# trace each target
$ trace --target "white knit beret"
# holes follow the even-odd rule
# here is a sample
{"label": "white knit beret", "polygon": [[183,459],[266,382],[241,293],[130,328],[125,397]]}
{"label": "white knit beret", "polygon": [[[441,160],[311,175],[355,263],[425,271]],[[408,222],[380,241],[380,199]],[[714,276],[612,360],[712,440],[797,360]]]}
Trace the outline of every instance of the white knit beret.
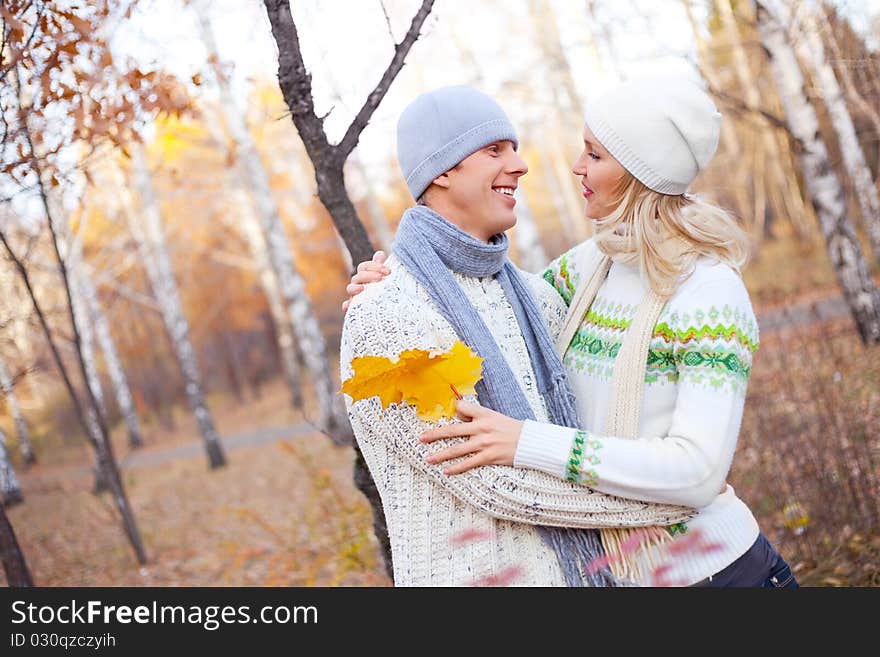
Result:
{"label": "white knit beret", "polygon": [[708,164],[716,151],[720,134],[721,116],[711,98],[695,81],[683,76],[654,76],[634,79],[613,87],[588,104],[586,111],[586,124],[601,144],[626,170],[652,190],[665,194],[676,195],[685,193],[689,185]]}

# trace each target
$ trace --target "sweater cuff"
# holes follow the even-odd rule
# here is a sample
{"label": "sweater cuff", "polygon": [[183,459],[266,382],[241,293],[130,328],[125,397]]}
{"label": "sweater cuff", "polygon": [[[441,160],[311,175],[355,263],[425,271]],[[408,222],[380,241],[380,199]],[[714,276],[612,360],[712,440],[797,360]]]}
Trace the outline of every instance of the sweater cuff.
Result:
{"label": "sweater cuff", "polygon": [[566,467],[572,446],[575,430],[570,428],[525,419],[514,458],[514,466],[540,470],[562,479],[566,477]]}

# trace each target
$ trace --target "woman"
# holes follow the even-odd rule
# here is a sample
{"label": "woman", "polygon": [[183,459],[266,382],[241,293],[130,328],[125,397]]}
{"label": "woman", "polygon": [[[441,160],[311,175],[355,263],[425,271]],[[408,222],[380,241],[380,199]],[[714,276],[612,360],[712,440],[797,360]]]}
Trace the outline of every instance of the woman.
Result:
{"label": "woman", "polygon": [[[701,537],[701,548],[679,556],[665,579],[682,585],[797,587],[789,567],[760,531],[752,513],[726,481],[738,437],[752,356],[758,345],[757,324],[739,270],[747,258],[747,236],[724,210],[686,194],[687,187],[709,162],[717,147],[721,117],[708,95],[688,79],[655,77],[622,83],[588,105],[583,136],[584,149],[572,170],[582,181],[587,218],[595,223],[595,236],[554,260],[543,274],[570,307],[568,325],[558,345],[579,404],[581,430],[513,418],[473,404],[459,403],[459,414],[467,421],[430,430],[421,439],[428,442],[457,437],[467,438],[430,455],[432,464],[453,460],[446,473],[457,474],[477,466],[493,464],[532,468],[620,497],[693,507],[698,511],[690,521],[655,534],[662,538],[683,533]],[[657,552],[647,548],[612,565],[617,575],[648,583],[646,573]],[[626,557],[628,530],[603,531],[603,543],[609,555]],[[362,264],[348,289],[350,293],[382,276],[382,262]]]}

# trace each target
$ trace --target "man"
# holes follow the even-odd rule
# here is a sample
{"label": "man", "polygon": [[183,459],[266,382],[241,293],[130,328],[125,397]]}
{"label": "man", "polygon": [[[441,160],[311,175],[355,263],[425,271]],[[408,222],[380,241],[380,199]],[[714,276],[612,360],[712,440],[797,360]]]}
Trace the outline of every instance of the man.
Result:
{"label": "man", "polygon": [[[404,213],[388,263],[392,273],[379,284],[368,286],[351,304],[345,317],[340,356],[343,381],[352,375],[351,360],[368,355],[393,358],[406,349],[448,350],[459,338],[483,357],[483,379],[478,383],[475,401],[513,417],[577,426],[576,407],[553,342],[566,316],[566,306],[548,282],[516,269],[507,258],[507,230],[516,223],[514,191],[528,167],[517,153],[517,135],[502,109],[490,97],[467,87],[447,87],[421,95],[404,110],[398,124],[398,158],[411,194],[419,203]],[[419,420],[413,408],[403,403],[384,409],[375,397],[347,404],[356,437],[382,497],[391,542],[395,585],[461,585],[491,583],[546,586],[611,585],[615,583],[606,569],[587,568],[603,552],[596,532],[580,528],[669,524],[670,508],[607,496],[533,470],[487,465],[453,477],[426,460],[433,448],[419,441],[419,436],[434,425]]]}

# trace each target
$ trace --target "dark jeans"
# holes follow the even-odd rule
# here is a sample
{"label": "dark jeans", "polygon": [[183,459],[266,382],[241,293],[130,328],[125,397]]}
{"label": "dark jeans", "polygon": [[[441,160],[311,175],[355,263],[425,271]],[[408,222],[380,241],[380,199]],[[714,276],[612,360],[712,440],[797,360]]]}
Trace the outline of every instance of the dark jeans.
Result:
{"label": "dark jeans", "polygon": [[795,588],[799,586],[788,564],[779,554],[762,533],[753,545],[742,556],[725,568],[714,575],[693,585],[707,587],[748,587],[771,588]]}

